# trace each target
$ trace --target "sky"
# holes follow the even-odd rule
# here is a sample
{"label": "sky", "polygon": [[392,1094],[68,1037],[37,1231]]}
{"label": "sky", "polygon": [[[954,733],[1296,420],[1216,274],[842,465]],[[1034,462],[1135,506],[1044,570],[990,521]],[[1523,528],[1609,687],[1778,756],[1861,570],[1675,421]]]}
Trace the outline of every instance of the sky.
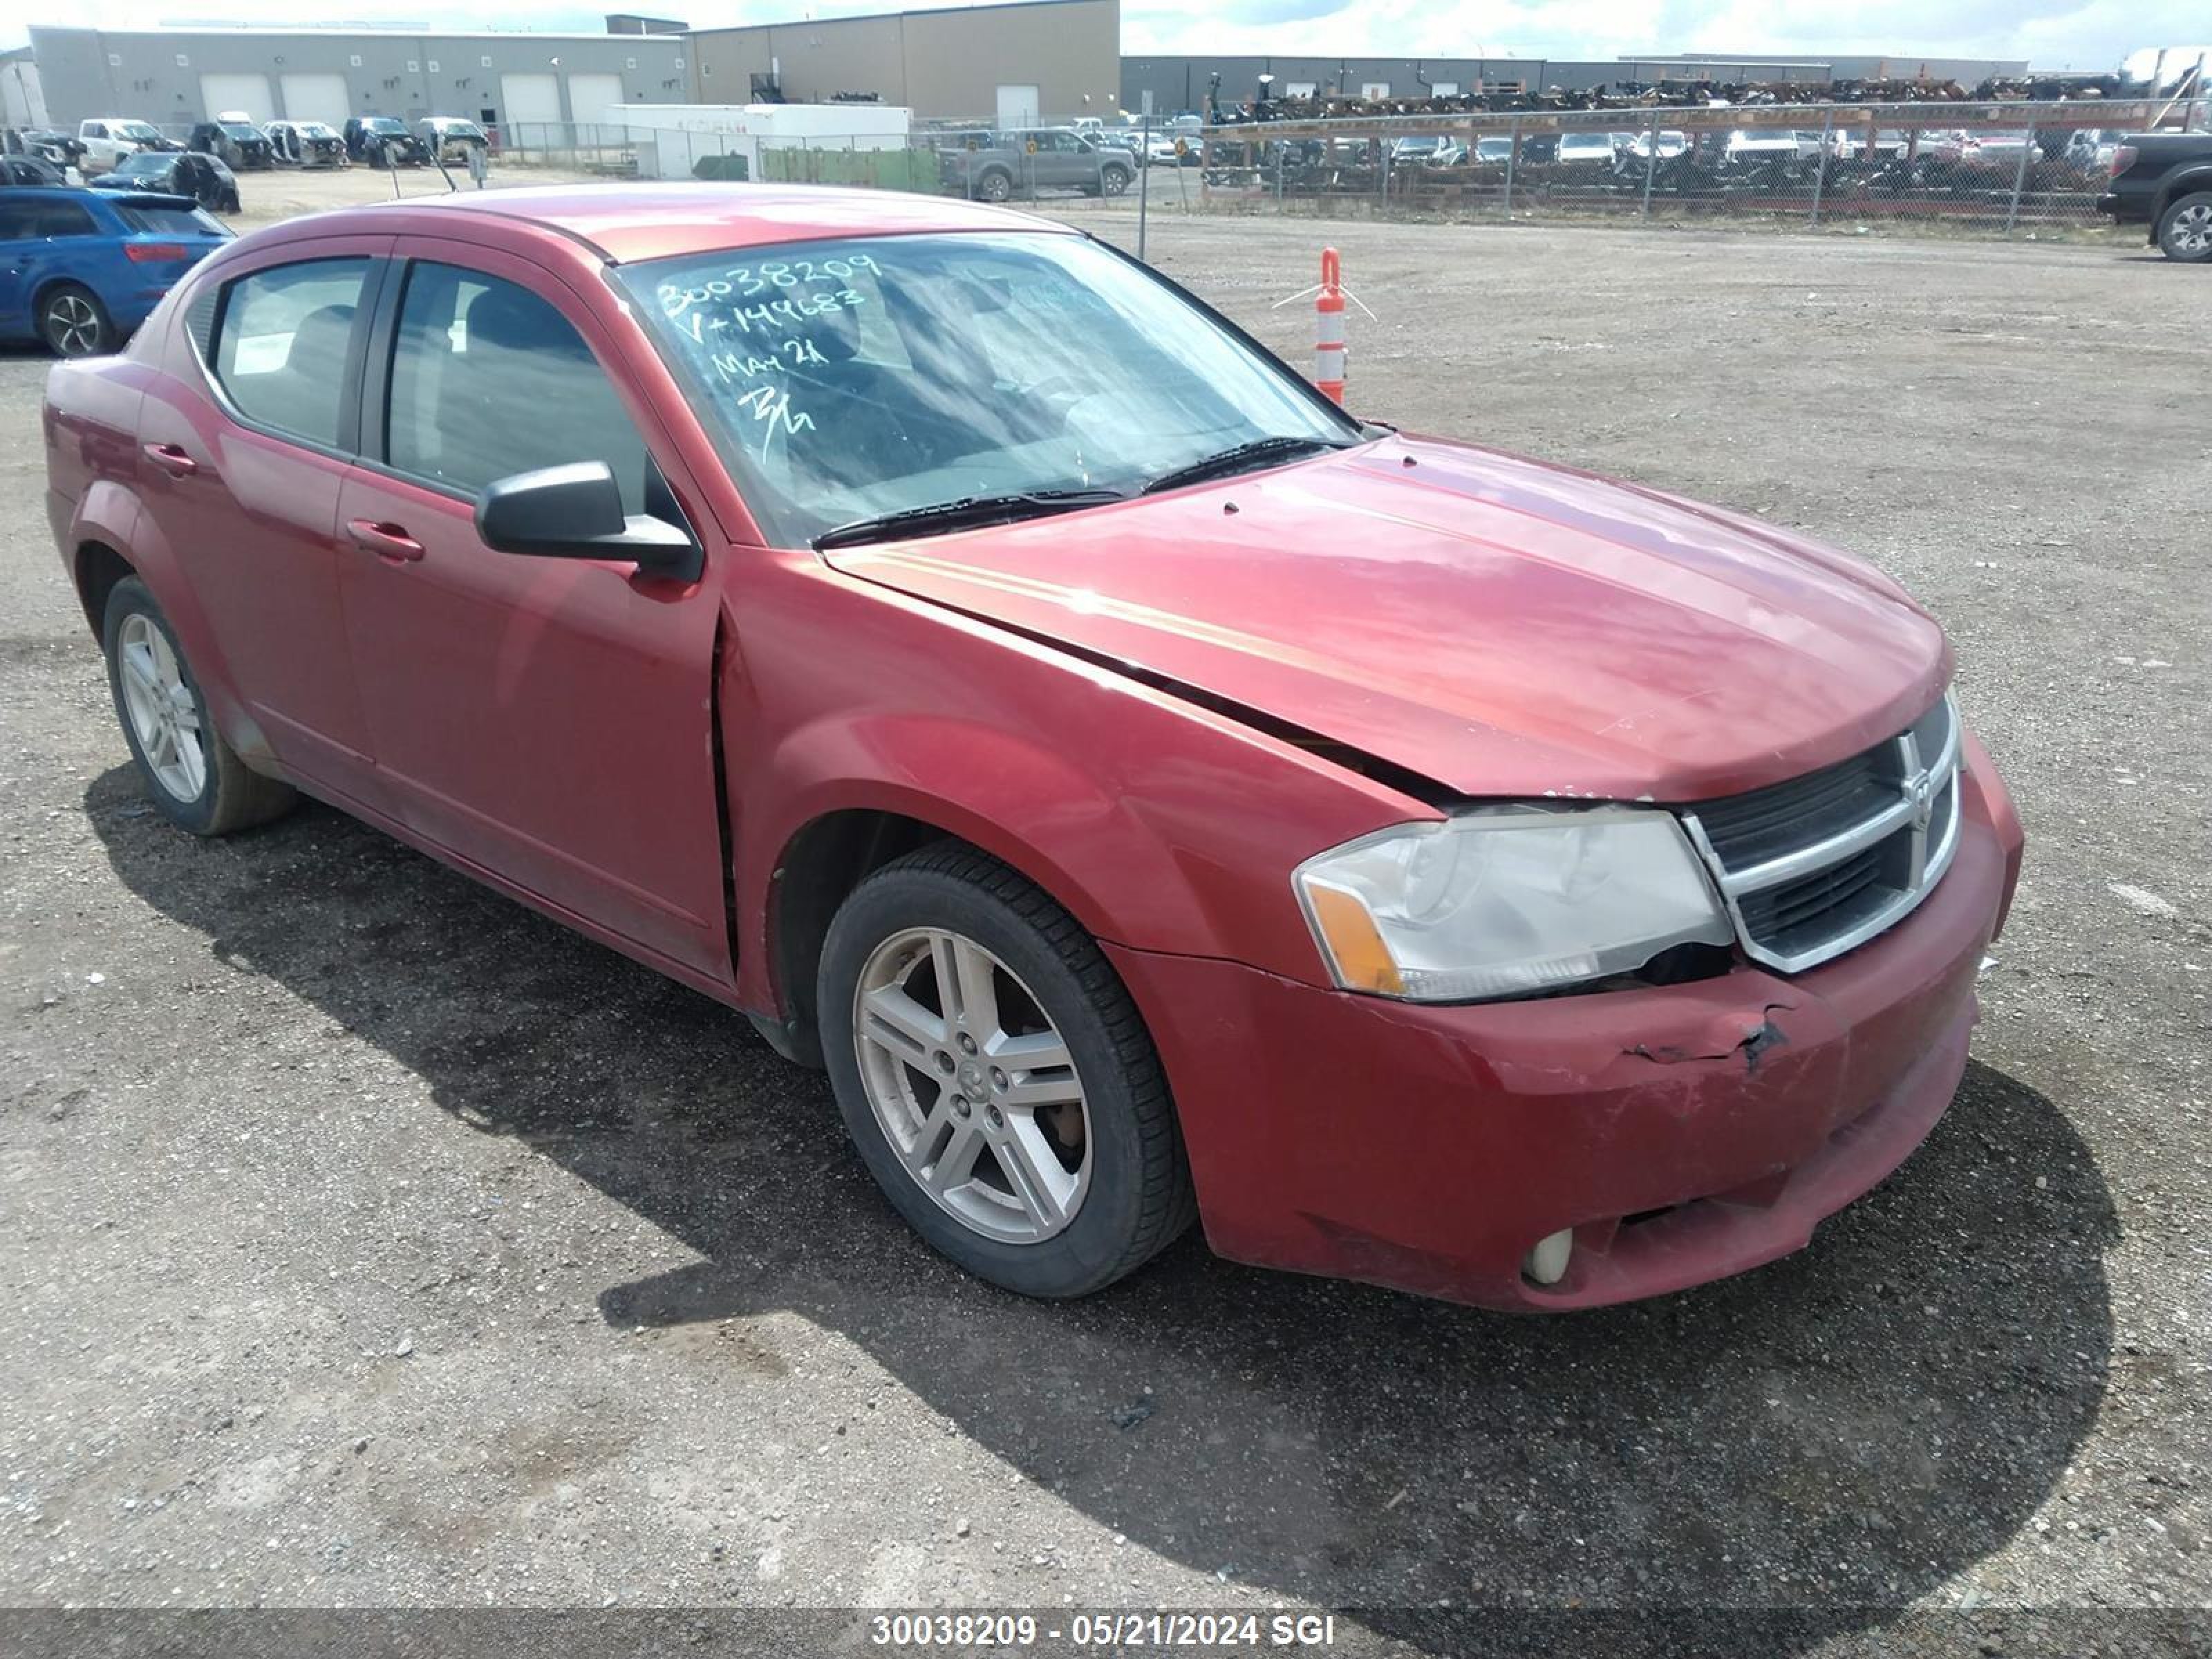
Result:
{"label": "sky", "polygon": [[[1122,0],[1124,53],[1274,53],[1326,56],[1505,56],[1597,59],[1646,52],[1713,52],[1814,58],[1826,52],[2027,58],[2038,69],[2110,70],[2124,54],[2145,46],[2204,38],[2207,0],[1846,0],[1846,3],[1778,5],[1771,0],[1574,0],[1572,4],[1519,0]],[[580,8],[539,0],[455,0],[380,9],[362,0],[339,0],[319,9],[319,20],[420,24],[433,17],[442,28],[528,28],[598,33],[606,9],[647,6],[642,0],[613,0],[605,8]],[[143,27],[184,21],[277,25],[298,21],[297,0],[103,0],[96,21],[106,28]],[[670,0],[658,5],[702,27],[904,9],[924,9],[954,0],[722,0],[708,5]],[[28,8],[0,23],[0,47],[27,40]]]}

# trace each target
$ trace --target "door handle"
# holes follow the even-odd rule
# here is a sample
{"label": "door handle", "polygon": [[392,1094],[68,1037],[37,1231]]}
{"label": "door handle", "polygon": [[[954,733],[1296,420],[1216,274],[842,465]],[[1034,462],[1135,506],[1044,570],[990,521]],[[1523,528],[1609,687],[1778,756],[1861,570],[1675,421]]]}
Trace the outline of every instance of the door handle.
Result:
{"label": "door handle", "polygon": [[391,523],[357,519],[348,521],[348,530],[356,544],[392,563],[410,562],[422,559],[425,550],[421,543],[410,537],[403,527]]}
{"label": "door handle", "polygon": [[176,478],[188,477],[198,472],[198,464],[180,446],[172,443],[150,442],[143,446],[143,453],[156,465]]}

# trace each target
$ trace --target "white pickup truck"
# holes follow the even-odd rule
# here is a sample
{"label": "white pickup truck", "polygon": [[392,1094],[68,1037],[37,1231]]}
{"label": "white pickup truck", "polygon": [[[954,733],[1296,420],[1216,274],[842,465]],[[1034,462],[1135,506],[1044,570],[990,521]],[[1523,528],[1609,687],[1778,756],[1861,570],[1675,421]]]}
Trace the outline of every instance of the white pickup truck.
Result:
{"label": "white pickup truck", "polygon": [[142,150],[179,148],[167,139],[149,123],[136,118],[88,118],[81,123],[78,137],[86,148],[79,168],[88,177],[113,170],[125,157]]}

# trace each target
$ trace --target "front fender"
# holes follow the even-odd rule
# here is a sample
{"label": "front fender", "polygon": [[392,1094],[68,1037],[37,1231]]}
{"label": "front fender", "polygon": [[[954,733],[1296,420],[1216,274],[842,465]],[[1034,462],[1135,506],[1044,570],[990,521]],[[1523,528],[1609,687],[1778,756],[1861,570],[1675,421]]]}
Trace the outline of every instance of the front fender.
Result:
{"label": "front fender", "polygon": [[1312,854],[1389,822],[1432,814],[1432,809],[1237,720],[986,622],[821,568],[800,568],[771,554],[781,569],[748,574],[719,697],[734,869],[739,1002],[750,1008],[788,1011],[787,988],[776,983],[773,890],[793,841],[825,814],[857,810],[899,814],[973,843],[1037,883],[1097,938],[1135,949],[1236,959],[1297,978],[1319,975],[1322,968],[1291,889],[1291,871]]}

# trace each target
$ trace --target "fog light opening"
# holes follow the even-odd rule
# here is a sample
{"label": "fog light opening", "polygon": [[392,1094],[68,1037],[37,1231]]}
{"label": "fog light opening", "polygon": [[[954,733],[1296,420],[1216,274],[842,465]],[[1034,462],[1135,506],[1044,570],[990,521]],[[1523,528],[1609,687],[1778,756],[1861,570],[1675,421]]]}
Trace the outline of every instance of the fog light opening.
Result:
{"label": "fog light opening", "polygon": [[1522,1276],[1533,1283],[1544,1287],[1557,1285],[1565,1276],[1570,1261],[1573,1243],[1573,1231],[1566,1228],[1539,1241],[1525,1257],[1522,1268]]}

